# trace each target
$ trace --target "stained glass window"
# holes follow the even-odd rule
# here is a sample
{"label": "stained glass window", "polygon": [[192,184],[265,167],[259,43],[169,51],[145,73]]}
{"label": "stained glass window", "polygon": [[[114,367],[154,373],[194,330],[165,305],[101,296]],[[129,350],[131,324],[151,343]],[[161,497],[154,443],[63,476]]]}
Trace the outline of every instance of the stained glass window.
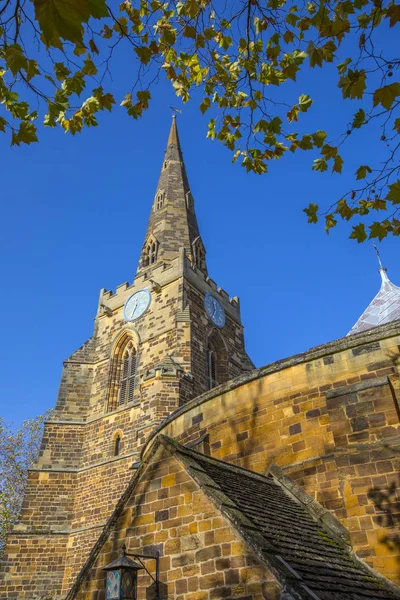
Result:
{"label": "stained glass window", "polygon": [[120,592],[121,570],[116,570],[114,571],[109,571],[107,574],[106,597],[106,600],[120,600]]}
{"label": "stained glass window", "polygon": [[135,599],[136,597],[135,575],[132,571],[124,570],[122,574],[121,589],[121,600],[128,600]]}

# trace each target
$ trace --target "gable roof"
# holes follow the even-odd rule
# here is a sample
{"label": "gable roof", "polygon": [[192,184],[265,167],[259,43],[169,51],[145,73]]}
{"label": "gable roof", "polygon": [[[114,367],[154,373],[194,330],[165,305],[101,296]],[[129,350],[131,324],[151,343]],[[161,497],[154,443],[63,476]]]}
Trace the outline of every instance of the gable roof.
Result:
{"label": "gable roof", "polygon": [[359,333],[372,328],[400,319],[400,288],[393,284],[388,277],[385,268],[381,267],[379,270],[382,280],[380,290],[352,328],[347,335],[348,336]]}
{"label": "gable roof", "polygon": [[[73,600],[104,544],[116,525],[118,519],[140,480],[142,474],[153,461],[158,460],[162,447],[178,459],[189,474],[216,505],[248,545],[273,573],[293,600],[389,600],[400,599],[396,586],[370,569],[355,556],[345,542],[347,531],[327,512],[301,490],[295,495],[288,490],[299,488],[276,467],[272,469],[274,474],[262,475],[210,457],[183,446],[165,435],[159,435],[120,499],[65,600]],[[327,528],[322,522],[328,517],[336,524]],[[308,504],[317,508],[314,515],[304,507]],[[316,518],[316,514],[322,515],[321,519]],[[295,496],[302,496],[302,502]]]}
{"label": "gable roof", "polygon": [[[371,570],[354,555],[343,541],[344,535],[334,536],[331,528],[327,529],[271,474],[264,476],[201,454],[183,447],[168,438],[168,444],[173,445],[176,453],[187,466],[190,473],[203,489],[217,504],[221,510],[260,558],[264,560],[284,586],[297,598],[311,600],[364,600],[368,599],[381,600],[400,598],[391,583]],[[337,522],[338,532],[345,529]],[[311,498],[303,493],[311,503]]]}

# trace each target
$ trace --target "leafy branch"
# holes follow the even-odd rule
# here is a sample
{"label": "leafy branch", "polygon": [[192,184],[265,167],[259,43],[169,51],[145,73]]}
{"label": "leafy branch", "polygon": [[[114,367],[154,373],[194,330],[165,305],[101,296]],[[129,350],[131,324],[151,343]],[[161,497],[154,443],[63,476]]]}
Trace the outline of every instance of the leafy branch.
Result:
{"label": "leafy branch", "polygon": [[[293,0],[236,0],[226,3],[217,0],[123,1],[117,9],[103,0],[4,0],[0,13],[0,99],[5,115],[0,115],[0,131],[10,134],[12,146],[37,142],[37,125],[40,119],[46,127],[61,127],[73,136],[87,127],[98,126],[98,112],[112,109],[116,102],[112,91],[102,88],[111,73],[114,49],[122,44],[135,59],[136,74],[120,104],[130,117],[137,119],[149,108],[153,85],[163,76],[170,82],[177,96],[184,102],[200,97],[200,111],[210,114],[207,137],[218,140],[232,152],[233,161],[239,161],[246,170],[261,174],[267,172],[270,161],[298,151],[311,151],[313,171],[340,174],[344,167],[343,150],[350,137],[354,138],[361,130],[378,131],[385,159],[377,165],[371,150],[371,164],[361,163],[354,172],[354,188],[347,190],[327,211],[314,202],[304,209],[310,223],[323,219],[327,233],[341,220],[356,222],[349,237],[361,242],[368,238],[382,239],[388,235],[400,235],[399,133],[400,81],[396,80],[400,63],[389,41],[400,21],[400,5],[391,0],[303,0],[296,5]],[[293,97],[294,84],[300,72],[311,69],[316,80],[320,69],[326,69],[330,63],[337,67],[336,83],[344,101],[358,104],[351,121],[340,131],[327,132],[320,129],[304,133],[303,115],[312,109],[314,100],[300,88]]]}

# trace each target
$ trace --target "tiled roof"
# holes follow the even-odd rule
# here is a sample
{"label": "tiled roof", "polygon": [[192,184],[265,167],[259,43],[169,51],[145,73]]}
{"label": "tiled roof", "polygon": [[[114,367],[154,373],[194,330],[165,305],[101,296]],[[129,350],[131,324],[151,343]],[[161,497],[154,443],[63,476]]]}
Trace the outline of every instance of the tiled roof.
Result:
{"label": "tiled roof", "polygon": [[[400,598],[387,580],[376,575],[361,562],[338,536],[332,535],[332,528],[327,528],[306,509],[305,505],[294,496],[273,475],[263,476],[203,455],[198,452],[184,448],[167,437],[167,443],[173,445],[177,454],[185,462],[190,473],[199,483],[205,492],[214,499],[227,518],[231,520],[246,541],[268,565],[288,591],[295,598],[319,600],[386,600]],[[315,505],[310,498],[302,491],[303,496]],[[344,528],[337,522],[338,531]]]}
{"label": "tiled roof", "polygon": [[347,335],[349,336],[396,320],[400,319],[400,288],[394,285],[389,279],[385,270],[382,266],[379,270],[382,278],[381,288],[378,293],[355,324]]}

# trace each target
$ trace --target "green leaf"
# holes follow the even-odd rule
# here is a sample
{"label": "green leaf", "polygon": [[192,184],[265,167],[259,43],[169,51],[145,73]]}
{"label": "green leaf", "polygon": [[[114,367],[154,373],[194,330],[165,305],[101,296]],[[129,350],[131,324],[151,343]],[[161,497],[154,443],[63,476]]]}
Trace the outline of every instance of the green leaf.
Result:
{"label": "green leaf", "polygon": [[197,35],[197,33],[195,27],[189,25],[185,27],[183,31],[183,36],[189,38],[195,39]]}
{"label": "green leaf", "polygon": [[98,70],[91,58],[89,56],[85,58],[84,65],[82,69],[82,71],[85,75],[89,75],[93,76],[97,74]]}
{"label": "green leaf", "polygon": [[35,60],[28,59],[27,64],[26,72],[27,74],[27,79],[29,82],[32,78],[40,73],[39,69],[38,64]]}
{"label": "green leaf", "polygon": [[343,98],[348,98],[352,99],[357,98],[361,99],[363,95],[366,88],[366,74],[364,70],[358,71],[353,71],[349,69],[347,75],[340,77],[338,85],[342,90]]}
{"label": "green leaf", "polygon": [[200,109],[203,115],[204,115],[206,111],[210,108],[211,103],[210,99],[211,98],[205,97],[203,101],[200,105]]}
{"label": "green leaf", "polygon": [[86,23],[91,17],[99,19],[108,15],[108,11],[105,0],[62,0],[33,0],[35,11],[35,16],[42,32],[47,46],[53,45],[60,38],[74,42],[82,42],[83,38],[83,23]]}
{"label": "green leaf", "polygon": [[1,132],[5,132],[6,128],[7,122],[3,117],[0,117],[0,130]]}
{"label": "green leaf", "polygon": [[317,213],[319,207],[317,204],[311,203],[310,203],[308,207],[302,210],[306,213],[306,214],[308,218],[308,222],[311,223],[316,223],[318,222],[318,218]]}
{"label": "green leaf", "polygon": [[347,58],[344,62],[337,65],[337,67],[339,74],[344,74],[347,70],[348,66],[352,61],[352,59],[351,58]]}
{"label": "green leaf", "polygon": [[340,155],[336,155],[334,159],[334,163],[333,165],[332,172],[336,172],[341,173],[342,171],[343,162],[344,162]]}
{"label": "green leaf", "polygon": [[381,104],[385,109],[389,110],[396,98],[396,97],[400,96],[400,83],[396,82],[375,90],[373,97],[373,105],[375,106]]}
{"label": "green leaf", "polygon": [[312,134],[312,138],[315,146],[319,148],[321,148],[327,136],[327,132],[320,130],[319,130]]}
{"label": "green leaf", "polygon": [[362,222],[356,226],[353,226],[353,230],[350,236],[350,239],[355,239],[360,243],[361,243],[367,239],[367,235],[365,231],[365,226]]}
{"label": "green leaf", "polygon": [[372,173],[372,169],[367,165],[363,165],[359,167],[356,172],[356,179],[358,180],[365,179],[367,175],[367,173]]}
{"label": "green leaf", "polygon": [[342,199],[338,201],[336,211],[342,218],[348,221],[355,213],[354,209],[351,209],[344,198],[342,198]]}
{"label": "green leaf", "polygon": [[329,214],[325,216],[325,230],[327,234],[329,234],[329,230],[337,225],[337,221],[332,213]]}
{"label": "green leaf", "polygon": [[390,200],[393,204],[399,204],[400,202],[400,180],[398,180],[398,181],[394,183],[389,185],[389,191],[386,197],[386,199]]}
{"label": "green leaf", "polygon": [[316,171],[324,172],[325,171],[328,169],[328,165],[326,160],[322,158],[317,158],[319,159],[315,159],[314,162],[312,169]]}
{"label": "green leaf", "polygon": [[390,20],[390,27],[394,27],[395,24],[400,21],[400,5],[398,4],[391,3],[388,7],[386,11],[386,15]]}
{"label": "green leaf", "polygon": [[290,43],[293,41],[294,37],[294,33],[287,29],[283,36],[284,41],[289,44]]}
{"label": "green leaf", "polygon": [[399,134],[400,132],[400,118],[396,118],[395,120],[393,129],[397,131]]}
{"label": "green leaf", "polygon": [[352,126],[354,128],[360,128],[364,123],[365,125],[365,112],[364,110],[360,108],[355,114],[353,119]]}
{"label": "green leaf", "polygon": [[34,142],[39,142],[36,133],[36,128],[32,122],[27,121],[23,121],[20,123],[19,132],[13,132],[11,145],[20,145],[20,143],[24,143],[28,145]]}
{"label": "green leaf", "polygon": [[28,61],[20,45],[18,44],[13,44],[6,47],[4,51],[4,57],[6,62],[7,68],[11,71],[14,76],[22,69],[27,69],[28,65]]}
{"label": "green leaf", "polygon": [[56,76],[56,77],[60,82],[64,81],[69,74],[70,74],[70,70],[61,62],[58,62],[54,64],[54,69]]}
{"label": "green leaf", "polygon": [[93,39],[90,39],[89,42],[89,46],[91,50],[94,54],[99,54],[99,51]]}
{"label": "green leaf", "polygon": [[369,239],[377,238],[381,241],[386,237],[387,237],[388,232],[381,222],[374,222],[373,224],[369,226],[370,232]]}
{"label": "green leaf", "polygon": [[303,112],[307,112],[307,111],[313,103],[313,101],[308,95],[304,95],[304,94],[299,97],[299,103],[300,111]]}
{"label": "green leaf", "polygon": [[144,46],[136,48],[135,47],[135,51],[138,56],[140,60],[143,64],[148,64],[151,59],[153,55],[153,54],[152,50],[148,47]]}

